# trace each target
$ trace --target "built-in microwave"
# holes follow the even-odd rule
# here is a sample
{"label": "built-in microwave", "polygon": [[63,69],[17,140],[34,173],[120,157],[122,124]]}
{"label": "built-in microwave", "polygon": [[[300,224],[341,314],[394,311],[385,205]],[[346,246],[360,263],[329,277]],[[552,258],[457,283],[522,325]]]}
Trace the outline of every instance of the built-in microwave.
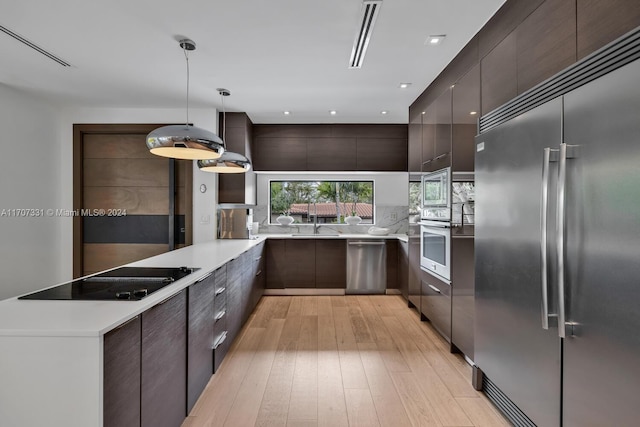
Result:
{"label": "built-in microwave", "polygon": [[426,221],[424,220],[420,222],[420,263],[421,269],[434,275],[445,282],[450,283],[451,250],[450,246],[451,238],[451,232],[450,223],[435,221]]}
{"label": "built-in microwave", "polygon": [[445,168],[434,172],[426,173],[422,175],[422,201],[421,218],[425,220],[446,221],[451,221],[451,204],[450,195],[451,189],[450,185],[451,179],[451,168]]}

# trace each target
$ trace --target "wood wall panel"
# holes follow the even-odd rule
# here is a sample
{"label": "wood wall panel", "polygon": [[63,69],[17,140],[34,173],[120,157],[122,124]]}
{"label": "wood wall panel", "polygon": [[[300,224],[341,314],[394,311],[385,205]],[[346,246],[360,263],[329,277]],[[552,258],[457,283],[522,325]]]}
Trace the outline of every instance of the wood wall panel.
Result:
{"label": "wood wall panel", "polygon": [[542,4],[545,0],[508,0],[491,18],[478,33],[479,43],[479,57],[483,58],[531,14],[536,8]]}
{"label": "wood wall panel", "polygon": [[577,57],[580,59],[595,51],[629,31],[640,25],[640,0],[577,0]]}
{"label": "wood wall panel", "polygon": [[356,138],[333,137],[333,138],[306,138],[307,150],[307,170],[314,171],[352,171],[356,169]]}
{"label": "wood wall panel", "polygon": [[[87,209],[125,209],[128,215],[168,215],[168,187],[90,187],[84,189],[84,207]],[[176,203],[179,207],[178,212],[184,215],[184,195],[181,191],[176,199]]]}
{"label": "wood wall panel", "polygon": [[486,114],[506,102],[515,97],[518,93],[517,72],[516,32],[508,36],[501,42],[485,57],[481,60],[481,87],[482,95],[481,99],[482,105],[481,114]]}
{"label": "wood wall panel", "polygon": [[168,244],[83,244],[85,257],[84,264],[84,271],[89,272],[94,272],[101,271],[126,264],[160,254],[168,251]]}
{"label": "wood wall panel", "polygon": [[84,187],[107,186],[169,187],[168,159],[158,157],[158,159],[85,159],[84,164]]}
{"label": "wood wall panel", "polygon": [[575,1],[559,0],[547,0],[526,18],[516,30],[517,60],[517,76],[518,94],[522,93],[567,67],[576,62],[576,5]]}
{"label": "wood wall panel", "polygon": [[94,134],[85,136],[85,146],[83,152],[84,159],[93,158],[127,158],[154,159],[158,157],[149,152],[145,142],[146,136],[142,134]]}

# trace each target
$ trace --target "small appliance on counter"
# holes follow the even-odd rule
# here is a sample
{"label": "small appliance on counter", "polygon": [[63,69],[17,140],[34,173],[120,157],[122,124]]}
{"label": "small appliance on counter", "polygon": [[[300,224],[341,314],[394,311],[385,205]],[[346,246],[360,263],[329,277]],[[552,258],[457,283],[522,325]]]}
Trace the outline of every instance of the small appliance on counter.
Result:
{"label": "small appliance on counter", "polygon": [[217,237],[220,239],[249,239],[252,237],[250,232],[253,222],[253,209],[256,205],[242,204],[219,204],[217,210]]}

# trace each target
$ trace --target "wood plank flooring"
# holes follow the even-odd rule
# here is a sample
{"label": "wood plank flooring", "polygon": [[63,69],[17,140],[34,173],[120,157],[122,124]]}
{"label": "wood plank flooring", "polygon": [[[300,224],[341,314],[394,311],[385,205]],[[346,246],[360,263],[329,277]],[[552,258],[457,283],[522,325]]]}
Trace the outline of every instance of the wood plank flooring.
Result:
{"label": "wood plank flooring", "polygon": [[461,356],[449,353],[447,344],[428,323],[421,322],[416,311],[408,308],[405,299],[396,295],[370,296],[351,296],[264,296],[184,423],[182,427],[319,426],[339,427],[344,426],[476,426],[489,427],[510,425],[481,392],[474,391],[470,383],[471,369]]}

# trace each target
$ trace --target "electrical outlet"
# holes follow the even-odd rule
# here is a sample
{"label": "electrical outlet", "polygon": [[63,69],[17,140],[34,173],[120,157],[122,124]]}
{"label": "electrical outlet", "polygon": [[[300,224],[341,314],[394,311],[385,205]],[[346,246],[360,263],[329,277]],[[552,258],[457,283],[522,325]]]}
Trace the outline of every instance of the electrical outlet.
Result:
{"label": "electrical outlet", "polygon": [[393,212],[390,215],[390,220],[392,221],[396,221],[397,219],[397,213]]}

